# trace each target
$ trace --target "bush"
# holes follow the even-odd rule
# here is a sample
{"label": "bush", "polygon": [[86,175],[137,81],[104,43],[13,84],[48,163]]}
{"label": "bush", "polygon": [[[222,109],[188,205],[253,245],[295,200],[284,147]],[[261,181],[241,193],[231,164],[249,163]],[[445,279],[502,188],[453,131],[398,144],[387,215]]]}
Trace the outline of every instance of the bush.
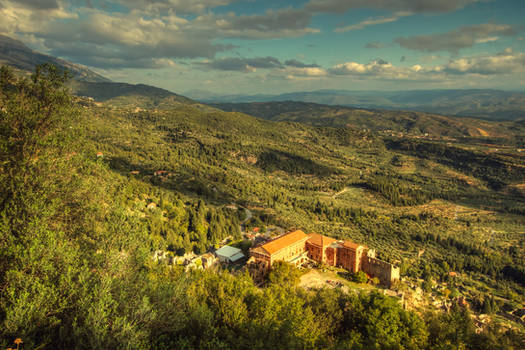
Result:
{"label": "bush", "polygon": [[354,273],[352,277],[353,281],[357,283],[367,283],[368,279],[368,276],[363,271],[359,271],[355,273]]}

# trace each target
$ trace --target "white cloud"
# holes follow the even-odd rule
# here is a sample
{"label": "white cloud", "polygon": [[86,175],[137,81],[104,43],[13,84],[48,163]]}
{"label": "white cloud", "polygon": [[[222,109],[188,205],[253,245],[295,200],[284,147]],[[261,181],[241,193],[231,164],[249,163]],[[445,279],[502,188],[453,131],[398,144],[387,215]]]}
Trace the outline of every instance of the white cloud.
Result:
{"label": "white cloud", "polygon": [[340,33],[355,30],[359,30],[369,26],[388,23],[395,22],[400,18],[412,15],[414,13],[407,11],[399,11],[388,17],[384,17],[370,18],[355,24],[337,28],[333,31]]}
{"label": "white cloud", "polygon": [[481,77],[498,76],[501,78],[505,76],[525,73],[525,53],[519,52],[514,52],[510,47],[503,52],[491,55],[479,55],[454,59],[445,64],[424,67],[422,64],[415,64],[409,67],[401,66],[397,66],[379,59],[364,64],[356,62],[347,62],[335,65],[328,70],[329,74],[333,76],[349,76],[362,79],[393,80],[431,81],[455,81],[460,84],[466,74],[472,77]]}
{"label": "white cloud", "polygon": [[284,72],[288,75],[286,76],[299,77],[313,77],[311,78],[319,77],[323,77],[327,75],[327,73],[325,69],[318,67],[301,67],[303,68],[295,67],[287,67]]}
{"label": "white cloud", "polygon": [[[22,38],[29,38],[46,52],[84,64],[101,68],[141,68],[151,68],[162,67],[170,60],[181,58],[213,58],[218,52],[234,49],[233,45],[218,44],[219,39],[232,38],[251,40],[296,37],[311,33],[318,33],[318,29],[309,27],[313,15],[304,10],[289,8],[270,10],[263,14],[251,15],[238,15],[234,13],[218,14],[202,10],[230,3],[230,0],[209,0],[201,1],[179,0],[134,0],[126,1],[114,0],[132,8],[129,12],[115,12],[89,7],[76,8],[74,13],[67,10],[61,2],[50,1],[43,9],[36,8],[27,1],[20,3],[9,0],[0,0],[0,33]],[[198,14],[195,16],[182,16],[186,12]],[[67,18],[77,18],[73,21],[62,21]]]}
{"label": "white cloud", "polygon": [[210,60],[195,62],[195,64],[211,69],[227,71],[234,71],[250,73],[255,72],[258,68],[263,69],[282,68],[283,66],[277,58],[268,56],[268,57],[243,58],[239,57],[232,57]]}
{"label": "white cloud", "polygon": [[114,0],[112,1],[122,5],[131,10],[137,10],[137,9],[152,13],[160,14],[162,12],[170,11],[179,14],[198,14],[217,7],[228,5],[236,0],[156,0]]}
{"label": "white cloud", "polygon": [[506,75],[516,73],[521,73],[525,72],[525,53],[515,52],[509,48],[505,50],[505,51],[495,55],[489,55],[459,58],[451,61],[445,65],[436,67],[437,70],[451,74],[466,74],[489,75],[494,75],[499,74]]}
{"label": "white cloud", "polygon": [[471,3],[477,2],[479,0],[310,0],[306,7],[310,11],[315,12],[338,13],[342,13],[354,8],[367,8],[396,11],[408,11],[416,13],[439,13],[450,12],[462,8]]}
{"label": "white cloud", "polygon": [[329,71],[332,75],[380,75],[384,76],[389,75],[395,73],[398,69],[390,63],[385,61],[381,59],[377,59],[370,62],[366,64],[362,64],[357,62],[347,62],[333,66]]}
{"label": "white cloud", "polygon": [[8,35],[14,35],[15,33],[30,34],[37,32],[42,25],[44,25],[50,21],[68,19],[75,19],[79,16],[75,13],[69,12],[64,8],[60,2],[54,1],[22,1],[0,0],[0,33]]}

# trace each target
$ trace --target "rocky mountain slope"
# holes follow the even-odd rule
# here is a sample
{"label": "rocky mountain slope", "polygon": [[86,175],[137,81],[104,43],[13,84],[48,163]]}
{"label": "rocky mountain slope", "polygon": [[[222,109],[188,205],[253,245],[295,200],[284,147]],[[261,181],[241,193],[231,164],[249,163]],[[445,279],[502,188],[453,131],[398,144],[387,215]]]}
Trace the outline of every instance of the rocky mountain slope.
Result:
{"label": "rocky mountain slope", "polygon": [[22,42],[0,34],[0,65],[3,64],[11,66],[23,71],[33,72],[35,66],[44,63],[51,63],[57,66],[70,71],[76,80],[90,82],[110,82],[111,80],[97,73],[96,73],[84,66],[76,64],[48,55],[40,53],[29,48]]}
{"label": "rocky mountain slope", "polygon": [[189,99],[166,90],[151,86],[142,84],[132,84],[113,82],[109,79],[95,72],[84,66],[77,64],[32,50],[22,42],[0,34],[0,65],[8,65],[28,74],[34,71],[35,66],[46,63],[51,63],[72,73],[74,79],[68,84],[74,94],[81,96],[90,97],[100,102],[111,100],[115,104],[146,107],[157,107],[169,105],[173,103],[188,102],[193,102]]}

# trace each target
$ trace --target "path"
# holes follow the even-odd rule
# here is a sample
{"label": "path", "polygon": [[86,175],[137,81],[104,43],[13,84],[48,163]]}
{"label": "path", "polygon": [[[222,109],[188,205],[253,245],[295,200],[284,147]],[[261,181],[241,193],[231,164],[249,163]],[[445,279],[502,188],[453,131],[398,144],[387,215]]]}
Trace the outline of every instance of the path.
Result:
{"label": "path", "polygon": [[336,199],[336,197],[345,193],[349,191],[351,189],[348,187],[346,187],[340,191],[336,193],[331,197],[334,199]]}
{"label": "path", "polygon": [[250,220],[253,216],[251,211],[249,209],[245,208],[242,209],[244,209],[246,214],[246,218],[241,222],[239,226],[241,234],[245,232],[245,226],[244,224]]}

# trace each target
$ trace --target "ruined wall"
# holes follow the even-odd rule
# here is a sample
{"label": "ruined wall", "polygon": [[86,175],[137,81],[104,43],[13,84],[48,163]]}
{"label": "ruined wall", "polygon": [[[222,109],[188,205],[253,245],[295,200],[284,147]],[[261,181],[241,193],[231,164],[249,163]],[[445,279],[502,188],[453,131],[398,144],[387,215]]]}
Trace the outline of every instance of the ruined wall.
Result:
{"label": "ruined wall", "polygon": [[394,281],[399,280],[400,277],[399,272],[399,268],[389,263],[376,258],[375,257],[365,256],[362,262],[362,270],[366,273],[372,277],[377,277],[380,281],[380,283],[388,287],[390,287]]}
{"label": "ruined wall", "polygon": [[264,278],[268,272],[270,267],[269,262],[264,260],[258,260],[254,257],[252,256],[248,261],[246,265],[246,269],[247,268],[249,273],[253,279],[255,283],[260,283],[264,281]]}
{"label": "ruined wall", "polygon": [[356,249],[355,264],[355,272],[363,269],[363,258],[367,257],[366,256],[366,251],[365,247],[361,246],[360,246]]}

